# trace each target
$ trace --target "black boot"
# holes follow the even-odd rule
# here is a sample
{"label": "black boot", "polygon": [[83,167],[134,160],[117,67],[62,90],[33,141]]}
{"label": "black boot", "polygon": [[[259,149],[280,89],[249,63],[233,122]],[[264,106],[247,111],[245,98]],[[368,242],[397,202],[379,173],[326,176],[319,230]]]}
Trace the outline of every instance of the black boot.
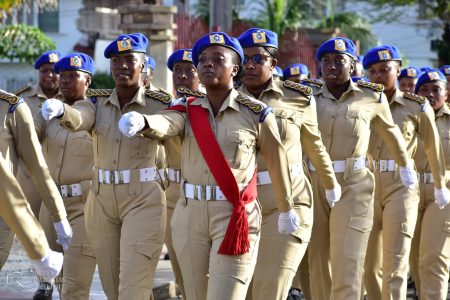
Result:
{"label": "black boot", "polygon": [[304,298],[302,297],[301,296],[302,292],[298,289],[294,288],[291,288],[289,291],[288,295],[287,300],[299,300]]}
{"label": "black boot", "polygon": [[40,282],[39,285],[38,289],[36,291],[33,296],[33,300],[52,300],[53,287],[52,284],[51,284],[47,282]]}

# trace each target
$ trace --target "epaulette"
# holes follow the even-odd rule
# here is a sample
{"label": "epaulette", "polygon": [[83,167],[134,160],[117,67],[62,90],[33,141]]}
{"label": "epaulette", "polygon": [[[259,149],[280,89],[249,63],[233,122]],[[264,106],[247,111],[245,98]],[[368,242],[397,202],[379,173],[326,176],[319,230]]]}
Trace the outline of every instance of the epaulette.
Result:
{"label": "epaulette", "polygon": [[427,100],[427,98],[410,92],[404,92],[404,98],[408,99],[413,100],[420,103],[420,104],[424,104]]}
{"label": "epaulette", "polygon": [[421,96],[414,93],[408,92],[404,92],[404,93],[403,97],[417,102],[422,105],[421,111],[424,112],[425,112],[426,108],[427,107],[429,103],[426,97]]}
{"label": "epaulette", "polygon": [[292,81],[287,80],[283,82],[283,86],[289,89],[300,92],[302,94],[308,98],[308,99],[311,97],[312,93],[312,89],[309,87],[308,86],[293,82],[294,81]]}
{"label": "epaulette", "polygon": [[165,90],[161,88],[157,88],[157,91],[164,94],[169,95],[171,98],[172,96],[170,93]]}
{"label": "epaulette", "polygon": [[164,103],[165,104],[169,104],[172,102],[172,98],[171,95],[156,91],[145,90],[145,95],[152,98]]}
{"label": "epaulette", "polygon": [[12,105],[16,105],[19,101],[21,98],[13,94],[8,93],[3,91],[0,91],[0,99],[8,102]]}
{"label": "epaulette", "polygon": [[88,89],[86,92],[86,97],[108,97],[113,93],[113,89]]}
{"label": "epaulette", "polygon": [[29,90],[30,88],[31,90],[31,86],[24,86],[22,87],[12,93],[15,94],[17,96]]}
{"label": "epaulette", "polygon": [[252,99],[246,95],[240,92],[239,91],[239,95],[234,99],[238,102],[243,105],[247,107],[255,113],[259,114],[260,115],[259,120],[260,123],[264,122],[265,119],[267,115],[271,112],[272,112],[272,107],[264,104],[264,103],[257,101],[256,101]]}
{"label": "epaulette", "polygon": [[357,83],[358,86],[365,87],[373,90],[379,93],[383,92],[384,90],[384,86],[382,84],[378,84],[361,80],[358,80]]}
{"label": "epaulette", "polygon": [[205,97],[205,94],[199,91],[193,91],[189,89],[184,87],[181,87],[177,89],[177,93],[179,93],[181,95],[187,96],[191,96],[199,98],[201,98]]}
{"label": "epaulette", "polygon": [[317,86],[315,87],[322,88],[324,83],[319,80],[304,78],[306,79],[302,79],[301,82],[303,84]]}

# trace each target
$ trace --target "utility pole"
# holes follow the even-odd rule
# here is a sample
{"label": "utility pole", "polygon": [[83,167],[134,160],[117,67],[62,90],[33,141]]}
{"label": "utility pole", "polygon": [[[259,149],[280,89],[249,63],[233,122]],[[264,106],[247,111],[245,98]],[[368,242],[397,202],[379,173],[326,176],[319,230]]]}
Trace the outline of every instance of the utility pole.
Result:
{"label": "utility pole", "polygon": [[226,1],[222,0],[210,0],[210,18],[209,31],[217,31],[230,32],[232,25],[232,9],[233,1],[229,0]]}

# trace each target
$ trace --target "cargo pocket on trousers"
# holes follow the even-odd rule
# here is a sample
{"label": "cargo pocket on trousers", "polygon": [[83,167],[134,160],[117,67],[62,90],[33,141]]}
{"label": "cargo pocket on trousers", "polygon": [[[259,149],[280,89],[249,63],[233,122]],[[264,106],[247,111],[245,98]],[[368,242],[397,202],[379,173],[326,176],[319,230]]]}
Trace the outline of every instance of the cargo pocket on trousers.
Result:
{"label": "cargo pocket on trousers", "polygon": [[156,254],[158,247],[154,243],[150,242],[137,241],[136,243],[134,256],[131,263],[131,274],[133,274],[133,278],[129,278],[131,285],[141,288],[147,288],[152,286],[153,282],[154,275],[153,273],[155,268],[152,267],[152,263],[156,264],[157,262],[151,262],[159,257],[159,253]]}
{"label": "cargo pocket on trousers", "polygon": [[400,226],[400,232],[404,235],[410,238],[413,238],[414,234],[414,230],[415,230],[414,226],[412,226],[406,222],[402,222]]}
{"label": "cargo pocket on trousers", "polygon": [[373,220],[371,219],[355,217],[350,217],[349,223],[346,230],[345,234],[344,253],[344,257],[352,259],[362,259],[365,255],[370,232],[372,228],[373,224]]}

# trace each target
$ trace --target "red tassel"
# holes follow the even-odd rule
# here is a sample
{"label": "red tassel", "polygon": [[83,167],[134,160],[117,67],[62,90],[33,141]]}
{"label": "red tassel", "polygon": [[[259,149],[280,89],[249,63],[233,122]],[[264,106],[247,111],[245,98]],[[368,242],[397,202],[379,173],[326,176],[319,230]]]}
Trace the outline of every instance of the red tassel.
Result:
{"label": "red tassel", "polygon": [[222,242],[218,252],[219,254],[230,255],[238,255],[243,254],[249,252],[250,246],[248,235],[249,230],[247,214],[246,213],[245,206],[241,204],[242,205],[235,205],[230,219],[224,239]]}

